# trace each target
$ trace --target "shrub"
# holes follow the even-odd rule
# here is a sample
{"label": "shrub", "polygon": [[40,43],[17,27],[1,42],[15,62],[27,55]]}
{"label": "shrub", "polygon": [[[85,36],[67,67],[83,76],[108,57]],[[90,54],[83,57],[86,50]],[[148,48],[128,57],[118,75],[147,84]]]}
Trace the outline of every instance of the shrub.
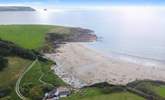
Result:
{"label": "shrub", "polygon": [[0,88],[0,98],[4,97],[10,94],[11,91],[10,88]]}
{"label": "shrub", "polygon": [[7,65],[8,64],[8,60],[1,56],[0,57],[0,71],[4,69]]}

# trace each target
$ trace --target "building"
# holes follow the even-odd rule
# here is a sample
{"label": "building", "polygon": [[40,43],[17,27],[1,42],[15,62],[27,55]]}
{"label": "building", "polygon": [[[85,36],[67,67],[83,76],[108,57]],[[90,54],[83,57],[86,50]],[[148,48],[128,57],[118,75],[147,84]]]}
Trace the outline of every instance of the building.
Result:
{"label": "building", "polygon": [[69,96],[70,92],[70,90],[68,88],[64,87],[59,87],[54,89],[48,93],[46,93],[44,99],[42,100],[59,100],[60,98]]}

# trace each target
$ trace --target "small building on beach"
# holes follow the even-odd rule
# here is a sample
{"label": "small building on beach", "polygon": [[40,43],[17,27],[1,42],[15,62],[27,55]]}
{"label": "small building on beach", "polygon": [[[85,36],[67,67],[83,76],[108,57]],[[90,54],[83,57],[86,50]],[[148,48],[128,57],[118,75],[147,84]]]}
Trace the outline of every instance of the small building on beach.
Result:
{"label": "small building on beach", "polygon": [[70,92],[70,90],[66,87],[57,87],[59,88],[55,88],[51,91],[47,93],[45,93],[45,96],[43,100],[59,100],[60,98],[69,96]]}

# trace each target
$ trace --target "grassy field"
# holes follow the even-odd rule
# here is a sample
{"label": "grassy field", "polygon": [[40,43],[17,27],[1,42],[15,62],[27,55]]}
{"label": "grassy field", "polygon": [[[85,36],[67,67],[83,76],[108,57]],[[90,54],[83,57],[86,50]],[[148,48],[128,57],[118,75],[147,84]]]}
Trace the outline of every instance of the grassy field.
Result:
{"label": "grassy field", "polygon": [[[21,47],[29,49],[34,49],[38,50],[39,49],[43,46],[45,42],[45,38],[46,34],[47,33],[53,29],[60,29],[61,31],[61,28],[65,29],[65,28],[60,26],[40,25],[0,25],[0,39],[11,41],[13,42]],[[47,90],[52,89],[53,86],[65,85],[65,83],[53,73],[50,69],[50,66],[53,64],[50,62],[38,62],[33,67],[25,76],[21,82],[21,91],[24,92],[28,92],[24,95],[32,98],[37,97],[42,97],[44,92]],[[20,74],[30,65],[32,61],[16,57],[8,57],[9,61],[9,63],[7,67],[3,70],[0,73],[0,89],[5,89],[10,90],[10,93],[4,98],[0,98],[0,99],[5,100],[11,99],[12,100],[19,100],[14,90],[15,84]]]}
{"label": "grassy field", "polygon": [[[46,90],[51,89],[55,86],[65,86],[66,84],[57,76],[53,73],[54,72],[50,70],[50,66],[53,64],[50,62],[45,63],[41,62],[38,61],[32,68],[32,69],[28,70],[30,71],[26,73],[22,80],[20,85],[22,94],[24,94],[24,96],[28,97],[29,99],[29,97],[33,100],[38,99],[42,99],[43,95],[44,97],[44,91],[45,93],[46,91]],[[45,89],[45,91],[43,90]]]}
{"label": "grassy field", "polygon": [[[42,98],[44,94],[44,92],[50,90],[55,86],[61,86],[67,85],[50,70],[50,66],[53,64],[51,62],[43,63],[45,62],[40,62],[38,61],[25,75],[22,80],[20,86],[20,90],[21,88],[22,94],[23,94],[29,98],[30,97],[31,99],[29,100],[36,100],[33,98]],[[4,98],[0,98],[0,100],[20,100],[15,92],[15,85],[17,80],[19,76],[32,62],[33,61],[31,61],[16,57],[8,57],[9,62],[7,67],[0,72],[0,89],[5,89],[10,91]]]}
{"label": "grassy field", "polygon": [[[66,98],[61,99],[64,100],[145,100],[147,99],[139,95],[135,92],[130,92],[125,88],[129,86],[124,87],[120,87],[121,89],[117,86],[117,88],[113,88],[113,86],[107,86],[103,88],[97,87],[91,87],[80,89],[80,91],[74,93],[68,97]],[[134,82],[132,83],[134,84],[132,88],[142,92],[147,95],[149,95],[154,96],[154,100],[165,100],[165,84],[160,84],[159,82],[149,81],[139,81],[138,83]],[[101,86],[100,84],[99,86]]]}
{"label": "grassy field", "polygon": [[98,88],[85,88],[87,89],[83,89],[76,93],[72,95],[67,98],[63,98],[62,100],[145,100],[144,98],[137,95],[133,94],[129,92],[123,92],[109,93],[107,94],[102,92],[102,90]]}
{"label": "grassy field", "polygon": [[134,94],[128,92],[124,92],[122,93],[115,93],[108,95],[102,95],[98,96],[90,97],[83,99],[79,99],[82,100],[145,100],[145,99]]}
{"label": "grassy field", "polygon": [[56,26],[48,25],[0,25],[0,38],[6,40],[11,41],[15,43],[24,48],[31,49],[38,49],[42,47],[43,47],[44,43],[45,43],[45,39],[46,33],[52,33],[68,35],[68,34],[72,34],[72,31],[75,32],[69,28],[71,27]]}
{"label": "grassy field", "polygon": [[149,95],[151,95],[157,98],[155,99],[158,100],[165,100],[165,83],[153,81],[139,81],[139,83],[133,85],[133,88],[143,92]]}
{"label": "grassy field", "polygon": [[[42,99],[43,96],[45,92],[52,90],[53,87],[54,89],[54,86],[64,86],[66,85],[59,77],[54,74],[50,67],[54,63],[50,62],[45,62],[37,61],[32,67],[25,75],[21,81],[20,87],[21,93],[22,94],[27,97],[31,99],[28,100],[33,100]],[[0,72],[0,100],[20,100],[17,95],[15,91],[16,82],[20,76],[32,63],[32,61],[23,59],[18,57],[7,57],[8,61],[8,66],[7,66],[1,71]],[[4,94],[5,92],[5,95],[2,95],[2,93]]]}
{"label": "grassy field", "polygon": [[21,58],[13,57],[9,57],[8,60],[9,60],[8,67],[5,68],[5,70],[4,68],[2,72],[0,72],[0,77],[1,83],[0,81],[0,86],[3,86],[7,84],[13,82],[11,81],[16,81],[19,75],[24,69],[25,68],[31,63],[31,61],[22,59]]}
{"label": "grassy field", "polygon": [[[45,38],[47,33],[52,32],[50,33],[63,34],[68,34],[72,33],[68,27],[57,26],[45,25],[0,25],[0,39],[10,41],[18,45],[23,48],[29,49],[33,49],[38,50],[45,46],[45,42],[46,42]],[[50,62],[37,62],[30,71],[27,72],[23,78],[20,85],[21,87],[21,92],[26,96],[34,99],[35,98],[41,98],[45,92],[52,88],[52,87],[56,86],[67,85],[50,70],[50,66],[53,64]],[[8,99],[12,98],[15,100],[19,100],[19,99],[14,91],[15,83],[19,76],[27,67],[32,61],[22,59],[17,57],[13,58],[14,57],[9,57],[9,65],[4,70],[0,72],[0,82],[1,80],[0,86],[4,88],[4,89],[8,88],[12,84],[11,88],[12,92],[2,99]]]}
{"label": "grassy field", "polygon": [[164,99],[165,97],[165,85],[161,85],[163,86],[155,86],[153,91],[157,94],[163,97]]}
{"label": "grassy field", "polygon": [[2,70],[4,71],[0,71],[0,88],[7,89],[9,89],[10,92],[9,92],[7,97],[5,98],[12,98],[16,100],[18,99],[16,95],[15,94],[14,88],[15,86],[16,80],[17,80],[19,76],[26,67],[31,64],[31,61],[22,59],[17,57],[8,57],[8,62],[9,62],[7,67],[4,69]]}
{"label": "grassy field", "polygon": [[0,38],[2,39],[11,41],[21,46],[22,47],[30,49],[37,49],[41,47],[44,43],[45,34],[51,29],[57,26],[40,25],[0,25]]}

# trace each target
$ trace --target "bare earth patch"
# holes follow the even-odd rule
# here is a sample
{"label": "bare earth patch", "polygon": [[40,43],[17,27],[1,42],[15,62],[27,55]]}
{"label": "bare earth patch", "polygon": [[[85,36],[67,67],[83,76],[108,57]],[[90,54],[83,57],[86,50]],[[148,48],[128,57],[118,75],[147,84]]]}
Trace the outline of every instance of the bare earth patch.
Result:
{"label": "bare earth patch", "polygon": [[165,81],[165,67],[164,65],[158,66],[145,66],[127,62],[126,61],[116,60],[91,49],[87,47],[81,43],[68,43],[63,45],[57,50],[60,52],[53,54],[46,54],[47,57],[57,62],[57,65],[53,67],[55,71],[56,74],[60,76],[63,80],[75,87],[79,88],[85,85],[90,85],[98,82],[102,82],[106,81],[110,83],[111,84],[120,84],[124,85],[130,82],[137,80],[145,80],[143,79],[156,80]]}

